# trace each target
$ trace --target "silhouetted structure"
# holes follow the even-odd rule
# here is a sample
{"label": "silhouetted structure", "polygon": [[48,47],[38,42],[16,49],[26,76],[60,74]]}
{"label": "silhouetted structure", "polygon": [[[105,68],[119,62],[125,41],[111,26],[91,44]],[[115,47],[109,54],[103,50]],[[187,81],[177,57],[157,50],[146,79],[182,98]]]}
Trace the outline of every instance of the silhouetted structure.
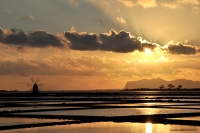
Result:
{"label": "silhouetted structure", "polygon": [[39,92],[38,85],[35,83],[33,86],[32,93],[34,94],[38,94]]}

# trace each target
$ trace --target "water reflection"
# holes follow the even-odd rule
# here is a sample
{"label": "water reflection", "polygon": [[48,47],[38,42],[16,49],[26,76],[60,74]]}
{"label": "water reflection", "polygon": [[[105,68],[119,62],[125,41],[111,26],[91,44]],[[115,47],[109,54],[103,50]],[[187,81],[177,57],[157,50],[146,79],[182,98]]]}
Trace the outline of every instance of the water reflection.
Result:
{"label": "water reflection", "polygon": [[[24,124],[39,123],[45,123],[56,122],[60,122],[63,120],[55,119],[44,119],[30,118],[14,118],[0,117],[0,127],[4,126],[19,125]],[[1,131],[1,127],[0,129]]]}
{"label": "water reflection", "polygon": [[110,108],[106,109],[96,109],[72,110],[65,110],[53,111],[33,112],[29,112],[21,113],[19,114],[34,115],[75,115],[92,116],[123,116],[140,115],[145,115],[162,114],[166,114],[183,113],[193,113],[200,112],[199,110],[187,109],[173,109],[155,108]]}
{"label": "water reflection", "polygon": [[159,110],[155,108],[139,108],[142,113],[143,114],[147,115],[158,114],[159,112]]}
{"label": "water reflection", "polygon": [[126,122],[122,123],[108,122],[96,122],[94,123],[88,123],[64,125],[59,125],[42,127],[26,128],[11,130],[5,130],[1,131],[0,129],[0,133],[43,133],[50,132],[65,133],[69,132],[70,133],[114,133],[162,133],[160,132],[168,133],[172,133],[170,132],[177,133],[183,133],[181,132],[188,133],[196,133],[200,132],[200,127],[192,126],[179,125],[163,124],[143,123],[132,123]]}
{"label": "water reflection", "polygon": [[146,133],[152,133],[152,123],[146,123]]}

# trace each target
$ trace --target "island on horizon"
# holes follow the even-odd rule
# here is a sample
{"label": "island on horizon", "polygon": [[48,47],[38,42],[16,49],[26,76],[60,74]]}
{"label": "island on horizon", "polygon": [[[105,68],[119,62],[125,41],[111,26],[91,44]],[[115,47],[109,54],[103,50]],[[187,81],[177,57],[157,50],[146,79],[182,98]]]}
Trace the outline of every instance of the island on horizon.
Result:
{"label": "island on horizon", "polygon": [[200,89],[200,83],[199,81],[195,81],[184,79],[179,79],[168,81],[164,80],[160,78],[155,78],[151,79],[144,79],[136,81],[128,81],[125,86],[124,88],[125,90],[132,89],[159,89],[161,90],[168,89],[172,90],[170,89]]}

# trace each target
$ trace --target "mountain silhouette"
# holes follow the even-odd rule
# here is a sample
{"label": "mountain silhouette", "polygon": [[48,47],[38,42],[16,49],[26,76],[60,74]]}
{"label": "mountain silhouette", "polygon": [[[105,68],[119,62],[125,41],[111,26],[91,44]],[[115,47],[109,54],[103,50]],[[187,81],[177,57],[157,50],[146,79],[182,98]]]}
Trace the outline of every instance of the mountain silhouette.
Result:
{"label": "mountain silhouette", "polygon": [[128,81],[125,86],[126,89],[130,89],[143,88],[158,88],[162,85],[164,85],[165,89],[166,87],[167,89],[169,84],[173,84],[177,89],[178,85],[182,85],[182,88],[200,88],[200,83],[199,81],[195,81],[183,79],[178,79],[170,81],[167,81],[160,78],[155,78],[153,79],[144,79],[137,81]]}

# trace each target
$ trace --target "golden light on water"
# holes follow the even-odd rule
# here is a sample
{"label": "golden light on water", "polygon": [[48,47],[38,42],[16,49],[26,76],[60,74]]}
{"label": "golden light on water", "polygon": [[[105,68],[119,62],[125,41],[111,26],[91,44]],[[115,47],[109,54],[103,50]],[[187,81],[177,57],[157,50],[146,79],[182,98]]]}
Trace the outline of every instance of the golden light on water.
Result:
{"label": "golden light on water", "polygon": [[152,133],[152,123],[146,123],[146,133]]}

